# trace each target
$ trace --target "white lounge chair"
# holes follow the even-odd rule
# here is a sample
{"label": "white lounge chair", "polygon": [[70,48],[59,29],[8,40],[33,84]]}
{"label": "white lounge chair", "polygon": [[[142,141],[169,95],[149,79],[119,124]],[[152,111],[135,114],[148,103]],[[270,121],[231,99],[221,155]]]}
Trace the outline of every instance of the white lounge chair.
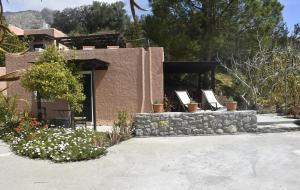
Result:
{"label": "white lounge chair", "polygon": [[[178,98],[183,106],[186,112],[188,109],[188,105],[191,101],[191,99],[187,91],[175,91],[176,94]],[[200,108],[197,109],[200,110]]]}
{"label": "white lounge chair", "polygon": [[202,90],[202,92],[204,95],[206,100],[210,106],[212,110],[224,110],[227,108],[223,106],[223,105],[219,103],[215,96],[215,95],[212,90]]}

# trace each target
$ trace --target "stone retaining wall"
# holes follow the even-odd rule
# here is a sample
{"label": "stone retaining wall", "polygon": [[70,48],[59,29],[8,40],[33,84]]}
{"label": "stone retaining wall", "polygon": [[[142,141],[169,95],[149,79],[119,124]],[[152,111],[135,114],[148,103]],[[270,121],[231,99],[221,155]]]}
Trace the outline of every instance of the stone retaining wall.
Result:
{"label": "stone retaining wall", "polygon": [[136,114],[135,119],[135,129],[136,136],[166,136],[189,135],[194,135],[217,134],[234,134],[240,132],[256,132],[257,128],[257,122],[256,111],[235,111],[231,112],[227,111],[222,112],[220,111],[212,112],[214,111],[201,111],[203,112],[191,113],[177,113],[172,112],[160,113],[144,113]]}

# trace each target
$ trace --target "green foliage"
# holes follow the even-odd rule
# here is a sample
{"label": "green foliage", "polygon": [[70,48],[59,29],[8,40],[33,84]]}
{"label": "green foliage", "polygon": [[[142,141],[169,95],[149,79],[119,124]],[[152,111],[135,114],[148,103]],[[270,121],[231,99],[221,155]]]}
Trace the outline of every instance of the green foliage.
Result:
{"label": "green foliage", "polygon": [[94,1],[92,5],[81,6],[74,8],[67,8],[61,11],[54,12],[54,21],[52,26],[66,33],[73,34],[88,34],[97,32],[102,31],[117,31],[119,32],[124,30],[126,25],[129,23],[129,18],[124,8],[125,4],[122,2],[111,3],[111,4]]}
{"label": "green foliage", "polygon": [[171,101],[165,94],[163,102],[164,106],[164,110],[167,112],[171,112],[174,107],[172,106],[174,105],[172,101],[171,103]]}
{"label": "green foliage", "polygon": [[254,106],[275,106],[279,108],[285,104],[285,98],[287,98],[289,106],[294,106],[299,104],[300,90],[300,57],[298,52],[290,47],[279,49],[277,48],[269,50],[263,49],[254,56],[241,63],[233,59],[231,66],[227,66],[220,61],[222,64],[230,73],[235,80],[234,86],[233,87],[238,94],[245,94],[250,103]]}
{"label": "green foliage", "polygon": [[66,100],[70,105],[73,111],[82,112],[82,102],[84,101],[85,97],[83,93],[83,87],[80,81],[81,77],[79,74],[72,72],[67,63],[62,55],[57,52],[52,46],[47,51],[43,52],[39,58],[38,62],[31,67],[21,78],[21,83],[23,87],[30,91],[37,91],[43,98],[51,101],[58,100]]}
{"label": "green foliage", "polygon": [[0,138],[5,132],[9,132],[11,131],[18,125],[19,119],[17,111],[17,101],[16,97],[5,97],[4,95],[0,94]]}
{"label": "green foliage", "polygon": [[214,0],[208,1],[201,0],[189,1],[182,0],[178,1],[173,1],[157,0],[152,2],[152,8],[153,14],[145,17],[143,24],[143,28],[146,32],[146,36],[156,44],[165,48],[167,59],[178,60],[182,59],[197,60],[212,60],[218,55],[229,56],[233,55],[242,57],[246,54],[255,52],[259,48],[256,43],[257,35],[263,36],[263,45],[270,45],[272,39],[271,37],[275,29],[282,20],[282,16],[281,12],[283,7],[277,0],[267,1],[238,0],[224,1],[218,1]]}
{"label": "green foliage", "polygon": [[106,153],[105,147],[100,147],[96,146],[95,142],[102,138],[104,140],[108,134],[102,133],[95,133],[94,131],[86,129],[78,129],[74,130],[66,129],[57,129],[40,129],[33,132],[28,135],[21,134],[17,137],[11,142],[11,147],[17,154],[31,158],[49,159],[55,162],[65,162],[85,160],[92,159],[96,158]]}
{"label": "green foliage", "polygon": [[67,64],[65,57],[60,53],[56,47],[57,46],[51,45],[49,46],[48,46],[46,51],[44,51],[38,56],[36,64],[39,64],[47,62],[55,62]]}
{"label": "green foliage", "polygon": [[[267,78],[264,83],[261,84],[261,90],[269,92],[271,87],[272,92],[267,93],[260,97],[259,103],[263,103],[269,105],[275,105],[280,106],[285,103],[285,97],[287,96],[289,106],[291,107],[300,104],[299,100],[300,94],[300,58],[299,53],[290,47],[280,50],[274,50],[272,53],[272,61],[270,65],[263,65],[259,71],[258,69],[258,75],[269,75],[272,77]],[[287,95],[285,92],[285,87],[287,87]]]}
{"label": "green foliage", "polygon": [[139,22],[135,23],[131,22],[127,27],[125,31],[124,32],[124,38],[127,40],[125,41],[129,43],[133,46],[131,47],[148,47],[149,45],[148,40],[145,36],[145,33],[142,27],[142,22]]}
{"label": "green foliage", "polygon": [[153,104],[162,104],[162,101],[161,101],[157,99],[155,100],[154,100]]}
{"label": "green foliage", "polygon": [[128,113],[124,111],[120,111],[119,113],[118,111],[118,120],[114,122],[113,130],[112,131],[109,135],[110,142],[112,145],[120,143],[121,141],[129,139],[132,135],[133,131],[132,128],[132,124],[130,124],[128,117]]}
{"label": "green foliage", "polygon": [[34,133],[38,130],[43,127],[46,128],[48,128],[48,126],[47,124],[43,125],[42,123],[37,121],[37,118],[35,118],[31,116],[26,112],[25,111],[19,121],[18,126],[13,130],[16,132],[16,136],[24,136],[24,138],[26,138],[31,139],[33,134]]}
{"label": "green foliage", "polygon": [[234,101],[233,97],[230,96],[227,101],[230,102],[234,102]]}
{"label": "green foliage", "polygon": [[229,74],[223,73],[223,71],[218,71],[215,76],[216,82],[216,94],[227,96],[234,96],[233,91],[234,85],[234,81],[233,77]]}
{"label": "green foliage", "polygon": [[69,102],[71,106],[72,110],[76,111],[81,112],[82,108],[82,102],[84,101],[85,97],[83,93],[83,87],[78,76],[73,75],[71,71],[68,69],[64,63],[57,62],[53,62],[47,63],[33,65],[30,70],[27,71],[22,77],[21,83],[23,87],[31,91],[37,91],[43,98],[51,101],[58,100],[65,100]]}
{"label": "green foliage", "polygon": [[18,53],[23,52],[28,49],[28,44],[26,41],[20,40],[17,36],[10,34],[6,34],[4,38],[4,40],[0,45],[0,66],[4,66],[5,64],[5,53]]}
{"label": "green foliage", "polygon": [[0,66],[4,66],[5,64],[5,53],[19,53],[24,51],[27,49],[28,45],[26,42],[19,40],[19,38],[13,34],[11,32],[9,29],[7,24],[3,15],[3,7],[1,1],[0,2]]}
{"label": "green foliage", "polygon": [[197,103],[197,101],[195,101],[195,100],[191,98],[190,101],[191,104]]}

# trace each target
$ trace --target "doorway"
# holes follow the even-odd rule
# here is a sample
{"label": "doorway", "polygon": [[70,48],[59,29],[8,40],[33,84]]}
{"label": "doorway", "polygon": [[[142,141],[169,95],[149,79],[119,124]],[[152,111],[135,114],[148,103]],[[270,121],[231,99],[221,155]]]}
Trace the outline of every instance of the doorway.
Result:
{"label": "doorway", "polygon": [[93,105],[92,84],[92,75],[90,71],[84,71],[86,72],[82,72],[83,77],[82,75],[83,90],[84,94],[86,97],[85,101],[83,103],[83,108],[81,113],[77,113],[76,116],[86,117],[86,121],[88,122],[92,122],[93,120],[93,108],[92,103]]}

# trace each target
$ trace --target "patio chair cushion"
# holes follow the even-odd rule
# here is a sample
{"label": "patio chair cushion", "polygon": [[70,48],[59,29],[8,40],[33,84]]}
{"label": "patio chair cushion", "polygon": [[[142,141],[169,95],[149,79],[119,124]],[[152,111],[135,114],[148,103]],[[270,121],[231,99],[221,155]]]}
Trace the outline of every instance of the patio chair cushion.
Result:
{"label": "patio chair cushion", "polygon": [[202,90],[203,93],[207,101],[210,105],[212,107],[215,109],[225,108],[224,107],[223,105],[219,103],[214,94],[212,90]]}
{"label": "patio chair cushion", "polygon": [[175,91],[176,94],[180,100],[182,104],[186,107],[188,106],[188,105],[191,101],[189,96],[187,92],[188,91]]}

